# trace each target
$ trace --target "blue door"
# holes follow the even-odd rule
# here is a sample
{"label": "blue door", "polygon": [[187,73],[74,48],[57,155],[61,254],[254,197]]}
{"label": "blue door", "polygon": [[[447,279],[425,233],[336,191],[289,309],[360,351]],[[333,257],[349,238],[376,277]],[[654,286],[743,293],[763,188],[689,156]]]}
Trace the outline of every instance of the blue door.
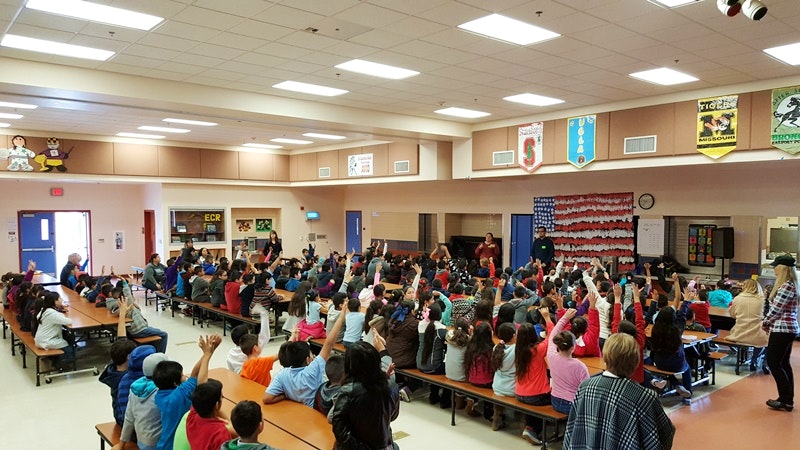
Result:
{"label": "blue door", "polygon": [[362,249],[362,235],[361,231],[362,227],[362,215],[361,211],[346,211],[346,247],[345,251],[349,252],[354,248],[356,253],[361,253]]}
{"label": "blue door", "polygon": [[36,261],[37,270],[50,274],[56,275],[55,229],[55,212],[37,212],[33,213],[19,212],[20,251],[21,267],[22,271],[26,270],[29,260]]}
{"label": "blue door", "polygon": [[511,219],[511,265],[515,270],[521,266],[525,266],[530,260],[530,251],[532,246],[533,218],[533,214],[512,214]]}

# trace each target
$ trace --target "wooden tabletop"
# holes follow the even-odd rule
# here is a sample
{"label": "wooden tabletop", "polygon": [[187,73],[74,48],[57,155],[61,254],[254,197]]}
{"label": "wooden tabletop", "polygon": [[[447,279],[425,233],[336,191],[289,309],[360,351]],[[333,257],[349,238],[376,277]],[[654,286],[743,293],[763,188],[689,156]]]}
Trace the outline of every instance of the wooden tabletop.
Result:
{"label": "wooden tabletop", "polygon": [[592,368],[600,371],[601,372],[606,369],[605,363],[601,357],[582,357],[577,359],[584,363],[590,370],[590,374]]}
{"label": "wooden tabletop", "polygon": [[[684,330],[682,336],[682,340],[684,344],[691,344],[700,342],[709,341],[717,336],[716,334],[689,330]],[[646,329],[646,335],[649,339],[651,337],[652,325],[648,325]]]}
{"label": "wooden tabletop", "polygon": [[383,284],[386,290],[386,292],[390,292],[396,289],[402,289],[404,285],[392,283],[384,283],[386,282],[380,284]]}
{"label": "wooden tabletop", "polygon": [[[118,317],[114,315],[105,307],[98,308],[94,303],[91,303],[76,292],[60,285],[45,286],[47,290],[58,293],[61,298],[64,305],[68,307],[69,313],[76,312],[80,313],[95,321],[94,327],[109,326],[117,325],[118,321]],[[74,323],[72,328],[77,328]],[[130,319],[125,320],[130,322]]]}
{"label": "wooden tabletop", "polygon": [[262,405],[262,399],[266,387],[255,382],[244,378],[225,368],[210,369],[208,377],[220,381],[223,385],[223,397],[235,403],[247,399],[255,401],[261,404],[264,419],[279,428],[309,444],[315,448],[327,450],[333,448],[335,441],[331,426],[323,414],[305,405],[288,400],[269,405]]}
{"label": "wooden tabletop", "polygon": [[33,284],[39,284],[45,286],[52,285],[56,285],[60,284],[60,280],[46,273],[40,272],[35,272],[33,278],[31,282]]}
{"label": "wooden tabletop", "polygon": [[[259,435],[259,442],[268,444],[272,447],[284,450],[312,450],[315,448],[302,440],[269,422],[264,419],[264,429]],[[229,417],[236,403],[224,397],[221,410]]]}

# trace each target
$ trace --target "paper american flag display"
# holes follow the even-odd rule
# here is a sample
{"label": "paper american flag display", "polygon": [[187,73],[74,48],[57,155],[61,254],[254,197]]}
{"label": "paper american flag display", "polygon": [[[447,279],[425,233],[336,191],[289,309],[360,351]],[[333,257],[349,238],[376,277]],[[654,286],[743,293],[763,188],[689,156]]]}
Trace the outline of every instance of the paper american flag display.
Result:
{"label": "paper american flag display", "polygon": [[633,193],[613,193],[611,194],[593,194],[566,196],[534,197],[534,227],[544,226],[554,243],[556,257],[563,254],[567,262],[576,259],[582,266],[590,262],[592,257],[614,256],[618,257],[618,271],[634,270]]}

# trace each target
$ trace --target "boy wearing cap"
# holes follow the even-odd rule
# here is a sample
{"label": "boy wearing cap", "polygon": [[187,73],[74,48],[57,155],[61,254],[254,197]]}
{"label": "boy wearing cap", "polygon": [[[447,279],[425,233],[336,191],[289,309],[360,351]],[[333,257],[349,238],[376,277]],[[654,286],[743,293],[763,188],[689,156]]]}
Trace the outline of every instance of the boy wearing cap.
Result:
{"label": "boy wearing cap", "polygon": [[140,450],[154,450],[161,434],[161,415],[155,403],[155,394],[158,390],[152,378],[156,366],[161,362],[168,360],[164,353],[152,353],[144,358],[142,365],[143,376],[133,382],[131,386],[119,443],[111,449],[118,450],[123,449],[128,442],[132,442],[135,434]]}

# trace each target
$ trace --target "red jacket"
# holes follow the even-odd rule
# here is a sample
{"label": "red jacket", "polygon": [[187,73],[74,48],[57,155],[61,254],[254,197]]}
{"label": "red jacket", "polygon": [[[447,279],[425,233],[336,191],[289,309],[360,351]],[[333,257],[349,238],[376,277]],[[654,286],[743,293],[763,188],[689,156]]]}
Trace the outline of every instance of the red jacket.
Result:
{"label": "red jacket", "polygon": [[[644,352],[646,337],[646,323],[643,316],[642,306],[640,302],[634,301],[635,319],[637,332],[636,339],[639,349],[640,361],[631,377],[631,378],[641,384],[644,382]],[[617,333],[619,324],[622,316],[621,308],[621,304],[615,301],[614,306],[614,316],[612,322],[612,333]]]}
{"label": "red jacket", "polygon": [[221,306],[221,308],[233,312],[239,313],[241,309],[241,298],[239,294],[241,283],[234,281],[228,281],[225,286],[225,300],[226,304]]}
{"label": "red jacket", "polygon": [[[596,308],[588,310],[588,324],[587,331],[583,334],[582,339],[584,343],[584,346],[576,345],[573,355],[575,357],[582,357],[601,356],[599,344],[599,334],[600,330],[599,321],[599,313]],[[565,311],[564,309],[560,309],[557,313],[558,320],[564,315]]]}
{"label": "red jacket", "polygon": [[498,245],[494,240],[488,245],[495,245],[491,248],[483,242],[477,246],[475,250],[475,254],[478,259],[483,258],[492,258],[497,259],[500,253],[500,249]]}
{"label": "red jacket", "polygon": [[695,321],[707,329],[711,328],[711,323],[709,314],[710,306],[708,302],[693,302],[689,305],[694,312],[695,316]]}

